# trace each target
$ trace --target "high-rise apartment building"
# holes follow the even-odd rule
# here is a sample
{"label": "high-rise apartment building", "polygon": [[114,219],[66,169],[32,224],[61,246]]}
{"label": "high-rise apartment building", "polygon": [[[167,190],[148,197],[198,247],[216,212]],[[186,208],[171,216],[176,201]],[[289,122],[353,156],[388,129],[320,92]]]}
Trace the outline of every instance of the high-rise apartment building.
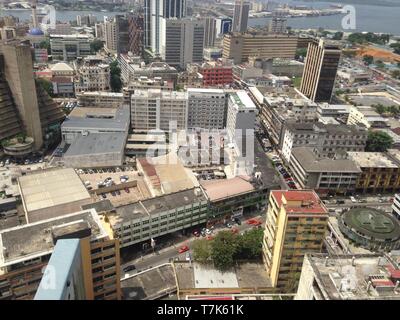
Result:
{"label": "high-rise apartment building", "polygon": [[298,37],[294,35],[278,34],[272,34],[261,32],[255,33],[233,33],[225,35],[223,41],[223,58],[232,59],[236,65],[246,61],[251,57],[266,58],[264,59],[281,58],[294,59],[296,54]]}
{"label": "high-rise apartment building", "polygon": [[163,17],[166,18],[181,18],[186,17],[187,12],[186,1],[187,0],[163,0]]}
{"label": "high-rise apartment building", "polygon": [[181,19],[172,18],[170,19],[162,19],[162,24],[160,42],[160,49],[161,56],[167,64],[184,69],[188,63],[201,63],[203,59],[204,37],[204,20],[199,20],[187,18]]}
{"label": "high-rise apartment building", "polygon": [[227,100],[228,94],[224,90],[220,89],[191,88],[187,90],[188,96],[188,128],[219,129],[224,129],[226,122]]}
{"label": "high-rise apartment building", "polygon": [[134,132],[147,132],[151,130],[158,130],[169,131],[171,129],[172,122],[176,123],[176,129],[181,130],[186,129],[187,119],[187,94],[184,92],[170,91],[166,91],[159,89],[149,89],[147,90],[136,90],[131,96],[131,126]]}
{"label": "high-rise apartment building", "polygon": [[321,40],[318,42],[309,43],[300,90],[301,92],[313,101],[318,102],[330,102],[333,91],[338,67],[341,55],[341,50],[339,46],[335,44],[328,44]]}
{"label": "high-rise apartment building", "polygon": [[[51,260],[51,256],[61,239],[79,239],[80,255],[81,262],[79,275],[83,278],[80,284],[83,292],[79,294],[89,300],[113,300],[121,298],[120,277],[119,241],[114,239],[109,227],[103,218],[99,216],[94,209],[87,210],[4,230],[0,232],[0,274],[0,300],[5,299],[28,300],[33,299],[41,281],[45,268]],[[63,255],[65,259],[68,255]],[[68,263],[66,259],[63,263]]]}
{"label": "high-rise apartment building", "polygon": [[104,25],[104,30],[105,48],[110,52],[117,52],[118,44],[118,40],[117,25],[114,19],[110,19],[106,17],[105,16],[103,27]]}
{"label": "high-rise apartment building", "polygon": [[234,32],[246,32],[247,30],[248,19],[250,7],[250,3],[246,1],[242,0],[237,0],[235,1],[233,17],[232,30]]}
{"label": "high-rise apartment building", "polygon": [[321,252],[328,225],[328,212],[326,208],[315,192],[310,190],[276,190],[270,192],[263,242],[263,260],[272,283],[272,286],[289,293],[296,292],[305,253],[317,253]]}
{"label": "high-rise apartment building", "polygon": [[208,17],[203,20],[205,20],[204,39],[204,47],[214,47],[215,43],[216,31],[216,19],[212,17]]}

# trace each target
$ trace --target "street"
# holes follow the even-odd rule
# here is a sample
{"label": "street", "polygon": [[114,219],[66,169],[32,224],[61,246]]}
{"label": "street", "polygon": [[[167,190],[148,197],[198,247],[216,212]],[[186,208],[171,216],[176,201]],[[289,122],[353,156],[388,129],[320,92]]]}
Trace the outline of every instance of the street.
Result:
{"label": "street", "polygon": [[[190,250],[181,254],[178,253],[179,248],[183,246],[188,246],[190,249],[190,244],[194,241],[200,239],[207,239],[204,237],[196,237],[192,234],[190,237],[180,242],[170,246],[154,252],[144,255],[140,258],[137,258],[130,261],[121,265],[121,278],[123,278],[127,275],[131,276],[138,272],[166,263],[170,262],[170,260],[179,257],[185,260],[186,253],[192,251]],[[247,224],[246,221],[251,218],[260,219],[264,225],[265,221],[265,214],[263,215],[242,217],[241,221],[241,225],[234,224],[233,228],[234,227],[238,229],[240,234],[255,227]],[[221,227],[213,230],[212,236],[215,236],[218,232],[223,231],[228,231],[232,229],[225,227]],[[136,270],[126,273],[122,270],[129,265],[135,265]]]}

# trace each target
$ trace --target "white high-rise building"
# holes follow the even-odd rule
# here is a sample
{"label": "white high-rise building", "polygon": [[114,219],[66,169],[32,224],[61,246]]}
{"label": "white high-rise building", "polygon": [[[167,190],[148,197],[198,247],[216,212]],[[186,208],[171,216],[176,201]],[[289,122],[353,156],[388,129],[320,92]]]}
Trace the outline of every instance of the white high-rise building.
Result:
{"label": "white high-rise building", "polygon": [[184,18],[186,15],[186,0],[145,0],[144,11],[144,40],[145,46],[150,47],[154,54],[159,54],[161,49],[160,46],[160,38],[162,33],[161,26],[163,18],[167,19],[172,18]]}
{"label": "white high-rise building", "polygon": [[105,47],[108,51],[113,52],[117,52],[118,44],[118,40],[117,25],[114,19],[108,19],[106,16],[104,19],[104,31]]}
{"label": "white high-rise building", "polygon": [[[174,91],[164,91],[160,89],[149,89],[147,90],[136,90],[134,94],[131,95],[131,125],[134,132],[147,132],[151,130],[162,130],[167,132],[171,129],[183,130],[187,128],[187,93]],[[175,124],[177,125],[174,129],[170,126]]]}
{"label": "white high-rise building", "polygon": [[204,36],[204,20],[190,19],[191,18],[181,19],[171,18],[173,19],[162,19],[162,23],[160,43],[161,56],[165,61],[167,63],[175,67],[185,68],[188,63],[201,63],[203,60]]}
{"label": "white high-rise building", "polygon": [[187,90],[188,96],[188,129],[196,128],[211,129],[224,129],[226,121],[227,99],[228,96],[223,89],[191,88]]}

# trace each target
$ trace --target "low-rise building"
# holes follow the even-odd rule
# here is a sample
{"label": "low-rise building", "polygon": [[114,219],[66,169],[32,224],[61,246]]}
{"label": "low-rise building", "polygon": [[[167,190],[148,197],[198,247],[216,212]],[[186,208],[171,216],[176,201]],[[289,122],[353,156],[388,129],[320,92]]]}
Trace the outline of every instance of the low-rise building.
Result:
{"label": "low-rise building", "polygon": [[77,136],[67,150],[63,156],[63,161],[67,167],[80,168],[109,167],[118,166],[122,166],[124,159],[124,153],[126,141],[126,133],[122,132],[114,133],[107,133],[104,132],[100,133],[91,133]]}
{"label": "low-rise building", "polygon": [[339,68],[337,74],[338,78],[342,79],[346,81],[350,84],[353,84],[358,82],[369,81],[371,78],[371,74],[364,70],[359,68]]}
{"label": "low-rise building", "polygon": [[130,122],[130,113],[129,106],[124,105],[118,108],[99,108],[77,107],[72,111],[66,120],[62,123],[61,130],[62,138],[65,143],[70,144],[79,136],[83,136],[92,133],[122,133],[126,136],[128,133]]}
{"label": "low-rise building", "polygon": [[105,108],[117,108],[122,105],[124,101],[124,97],[123,93],[109,92],[102,92],[95,91],[91,92],[81,92],[76,94],[76,99],[77,97],[79,107]]}
{"label": "low-rise building", "polygon": [[266,206],[268,190],[258,179],[246,176],[238,176],[230,179],[212,180],[210,181],[206,180],[201,182],[200,184],[210,202],[210,212],[208,224],[212,225],[216,223],[220,223],[225,221],[229,221],[234,218],[238,218],[249,212],[259,211]]}
{"label": "low-rise building", "polygon": [[203,77],[203,82],[204,86],[209,87],[207,86],[213,87],[217,86],[221,87],[231,85],[233,82],[233,72],[232,74],[233,62],[220,59],[219,60],[210,62],[206,62],[201,65],[200,72]]}
{"label": "low-rise building", "polygon": [[364,151],[366,145],[368,133],[366,129],[353,125],[352,126],[329,124],[324,124],[320,122],[312,123],[305,123],[299,122],[297,123],[287,123],[285,126],[284,134],[281,148],[283,157],[286,162],[289,163],[291,158],[292,149],[296,147],[306,146],[309,147],[318,147],[321,153],[332,157],[336,152],[347,151]]}
{"label": "low-rise building", "polygon": [[68,213],[80,210],[81,206],[92,202],[91,196],[75,171],[70,168],[53,168],[51,169],[34,171],[18,178],[18,185],[27,223],[32,223],[64,215]]}
{"label": "low-rise building", "polygon": [[378,152],[349,152],[348,154],[361,170],[362,171],[357,180],[356,187],[357,192],[369,193],[394,192],[400,189],[400,167],[398,158],[388,153]]}
{"label": "low-rise building", "polygon": [[125,247],[171,233],[199,225],[203,224],[207,221],[208,213],[208,202],[206,197],[200,188],[194,188],[148,199],[116,208],[115,213],[111,213],[107,215],[115,236],[119,238],[121,247]]}
{"label": "low-rise building", "polygon": [[383,128],[389,126],[388,119],[384,118],[375,111],[373,107],[367,106],[354,106],[351,107],[347,123],[351,125],[362,125],[369,129],[370,128]]}
{"label": "low-rise building", "polygon": [[208,47],[203,49],[203,59],[207,61],[214,61],[222,57],[222,48],[214,47]]}
{"label": "low-rise building", "polygon": [[54,60],[62,60],[66,61],[69,60],[73,60],[79,57],[84,57],[90,55],[91,53],[90,45],[91,39],[89,36],[76,34],[77,35],[51,35],[50,38],[51,54]]}
{"label": "low-rise building", "polygon": [[319,195],[336,194],[350,194],[355,191],[357,179],[361,172],[357,165],[350,159],[342,158],[329,158],[323,155],[320,155],[318,151],[310,147],[298,147],[293,148],[290,160],[290,166],[289,166],[293,176],[302,189],[314,189]]}
{"label": "low-rise building", "polygon": [[190,296],[192,300],[196,297],[199,299],[228,300],[225,296],[229,294],[255,294],[259,295],[272,293],[274,290],[262,264],[254,262],[244,262],[236,264],[235,267],[223,272],[217,269],[210,264],[200,264],[195,262],[179,261],[174,263],[174,269],[176,270],[177,288],[178,299],[183,300]]}
{"label": "low-rise building", "polygon": [[75,79],[75,88],[76,92],[99,91],[110,91],[110,68],[109,64],[105,63],[103,57],[89,56],[84,59],[82,65],[78,66],[77,73]]}
{"label": "low-rise building", "polygon": [[298,290],[294,300],[400,300],[400,294],[397,289],[400,277],[400,272],[398,263],[392,257],[387,254],[373,254],[341,255],[341,256],[321,254],[305,254]]}
{"label": "low-rise building", "polygon": [[279,87],[275,88],[267,87],[250,87],[249,90],[253,99],[258,103],[260,118],[260,122],[265,131],[269,133],[269,137],[275,145],[282,147],[285,129],[285,123],[292,122],[308,122],[313,123],[317,121],[317,104],[313,102],[303,95],[297,89],[289,87]]}

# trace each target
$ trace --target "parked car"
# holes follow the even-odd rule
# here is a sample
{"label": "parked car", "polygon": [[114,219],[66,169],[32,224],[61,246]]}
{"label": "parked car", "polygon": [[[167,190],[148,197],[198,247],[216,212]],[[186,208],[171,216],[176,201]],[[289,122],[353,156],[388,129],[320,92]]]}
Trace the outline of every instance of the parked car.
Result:
{"label": "parked car", "polygon": [[136,268],[135,265],[129,265],[123,268],[124,273],[125,272],[133,271],[137,269]]}
{"label": "parked car", "polygon": [[234,221],[239,225],[241,225],[241,220],[237,218],[235,218]]}
{"label": "parked car", "polygon": [[198,230],[194,230],[196,231],[193,231],[193,235],[196,237],[200,237],[200,232]]}
{"label": "parked car", "polygon": [[124,189],[126,193],[130,193],[130,192],[129,188],[126,188]]}
{"label": "parked car", "polygon": [[178,252],[179,254],[183,253],[187,251],[189,251],[189,247],[187,246],[183,246],[179,248]]}
{"label": "parked car", "polygon": [[107,198],[106,194],[102,193],[104,194],[101,194],[102,198],[105,199]]}

